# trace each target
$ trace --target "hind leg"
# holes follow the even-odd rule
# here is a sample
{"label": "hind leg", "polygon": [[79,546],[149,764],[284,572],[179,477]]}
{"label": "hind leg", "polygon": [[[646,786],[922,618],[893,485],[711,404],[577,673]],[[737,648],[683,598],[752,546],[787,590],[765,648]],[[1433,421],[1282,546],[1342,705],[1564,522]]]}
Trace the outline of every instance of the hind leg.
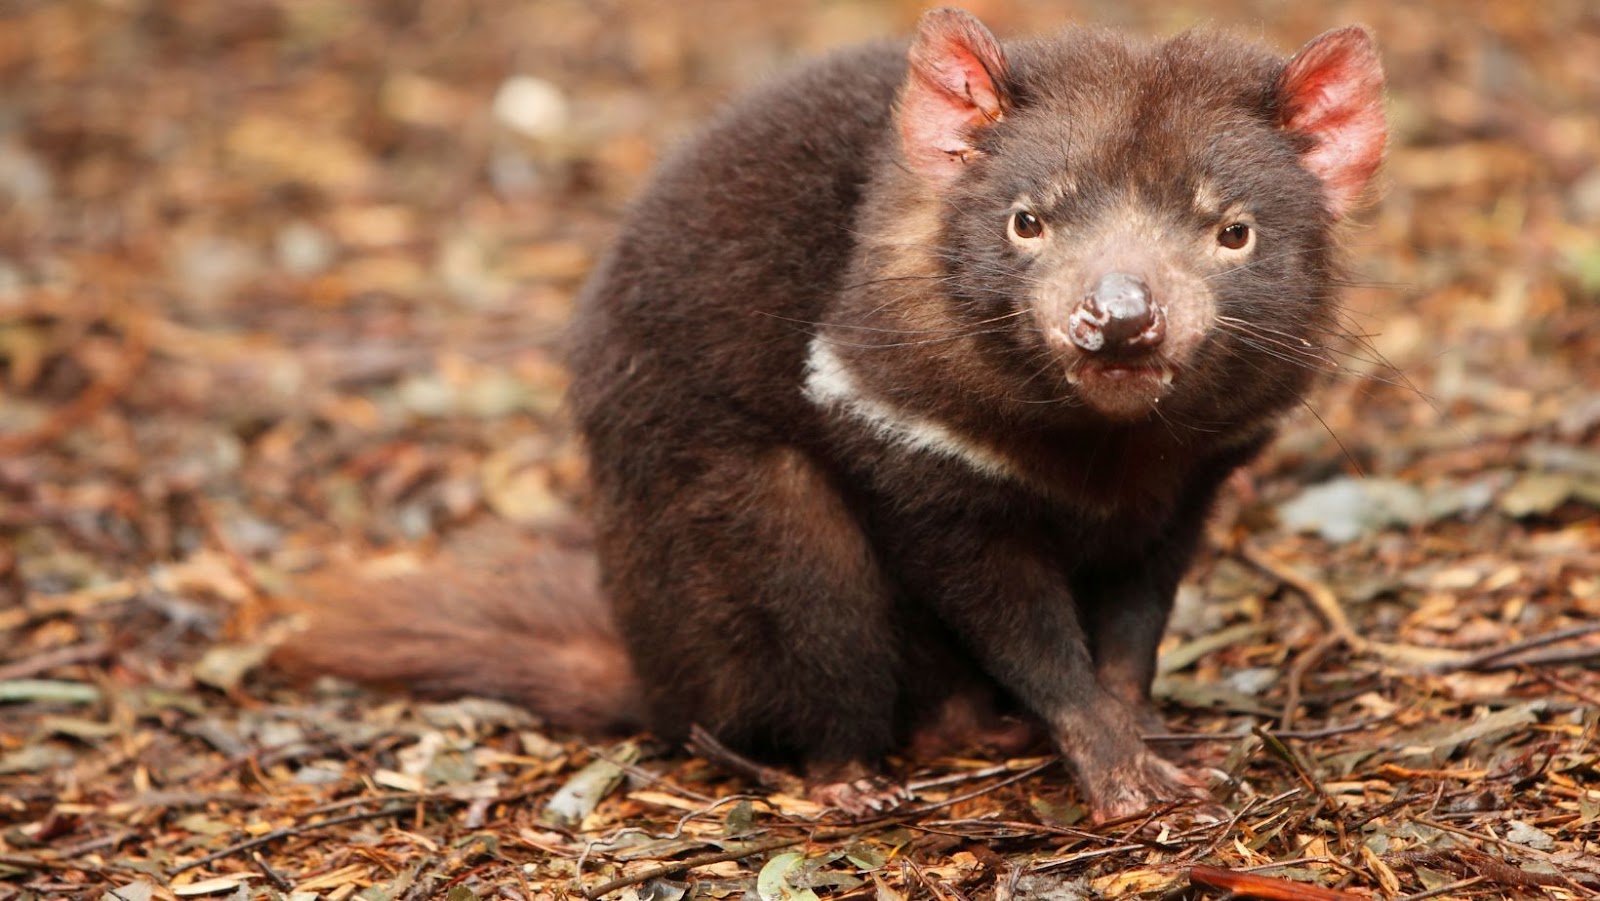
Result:
{"label": "hind leg", "polygon": [[900,669],[891,614],[891,594],[857,520],[827,474],[797,449],[771,449],[720,455],[690,483],[672,491],[655,511],[608,514],[633,526],[612,531],[603,547],[619,615],[658,730],[678,737],[696,723],[735,752],[801,762],[817,796],[848,811],[880,805],[895,794],[874,781],[877,764],[894,742],[894,714]]}

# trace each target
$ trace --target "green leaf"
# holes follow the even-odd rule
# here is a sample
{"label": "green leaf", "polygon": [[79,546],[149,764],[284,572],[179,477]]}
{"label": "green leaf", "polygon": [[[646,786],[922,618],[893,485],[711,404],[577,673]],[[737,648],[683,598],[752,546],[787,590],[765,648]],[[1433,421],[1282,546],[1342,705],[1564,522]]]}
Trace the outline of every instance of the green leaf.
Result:
{"label": "green leaf", "polygon": [[73,704],[94,703],[100,699],[101,693],[97,687],[82,683],[56,680],[34,679],[0,680],[0,703],[23,702],[69,703]]}
{"label": "green leaf", "polygon": [[805,863],[805,855],[801,852],[786,852],[774,856],[763,867],[757,877],[757,893],[762,901],[821,901],[811,888],[796,886],[792,877],[798,873]]}

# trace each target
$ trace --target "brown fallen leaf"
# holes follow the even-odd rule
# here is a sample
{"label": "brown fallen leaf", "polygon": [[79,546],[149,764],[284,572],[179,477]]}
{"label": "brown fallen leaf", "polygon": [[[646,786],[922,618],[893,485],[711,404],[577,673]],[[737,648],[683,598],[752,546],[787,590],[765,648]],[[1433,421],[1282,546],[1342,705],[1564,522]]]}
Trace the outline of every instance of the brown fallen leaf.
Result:
{"label": "brown fallen leaf", "polygon": [[1196,864],[1190,871],[1190,881],[1196,885],[1223,890],[1237,897],[1264,899],[1268,901],[1367,901],[1366,896],[1334,890],[1290,880]]}

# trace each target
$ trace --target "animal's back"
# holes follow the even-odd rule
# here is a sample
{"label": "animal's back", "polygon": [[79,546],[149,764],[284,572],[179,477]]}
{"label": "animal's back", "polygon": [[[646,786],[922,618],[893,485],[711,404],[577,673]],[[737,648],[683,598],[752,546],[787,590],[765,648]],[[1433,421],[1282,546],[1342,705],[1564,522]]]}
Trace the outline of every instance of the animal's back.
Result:
{"label": "animal's back", "polygon": [[[572,402],[603,481],[614,461],[676,446],[680,437],[702,446],[737,417],[741,431],[761,426],[780,434],[804,412],[799,391],[807,340],[847,266],[854,243],[852,225],[869,173],[890,143],[891,110],[905,67],[903,47],[879,43],[825,58],[746,94],[665,161],[648,192],[630,208],[617,242],[583,293],[574,324]],[[637,446],[647,437],[655,448]],[[781,397],[793,404],[773,406]]]}

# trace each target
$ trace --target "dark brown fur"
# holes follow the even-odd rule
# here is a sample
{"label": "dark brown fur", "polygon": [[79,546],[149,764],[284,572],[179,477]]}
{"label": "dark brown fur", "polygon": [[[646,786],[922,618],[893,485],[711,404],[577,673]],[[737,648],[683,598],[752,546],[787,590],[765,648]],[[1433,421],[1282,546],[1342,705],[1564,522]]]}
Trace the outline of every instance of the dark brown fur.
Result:
{"label": "dark brown fur", "polygon": [[[830,58],[750,94],[667,161],[585,293],[576,325],[571,400],[593,460],[601,582],[624,641],[650,726],[677,739],[695,722],[746,754],[801,762],[814,774],[853,772],[919,733],[966,721],[951,709],[1024,709],[1044,724],[1080,780],[1098,816],[1115,816],[1193,789],[1177,771],[1144,748],[1138,729],[1159,724],[1148,698],[1158,637],[1220,482],[1264,445],[1274,416],[1299,401],[1315,367],[1275,341],[1323,342],[1333,313],[1331,234],[1339,208],[1301,158],[1317,139],[1284,126],[1284,60],[1216,33],[1145,45],[1102,32],[1072,31],[959,58],[968,77],[993,77],[1001,119],[974,114],[963,163],[926,153],[911,164],[896,135],[895,106],[908,72],[904,47],[874,46]],[[1005,220],[1020,194],[1071,241],[1057,252],[1059,279],[1094,278],[1100,256],[1144,267],[1180,327],[1184,290],[1262,331],[1244,335],[1215,325],[1195,338],[1170,391],[1142,415],[1107,415],[1088,404],[1042,336],[1054,313],[1031,295],[1039,281],[1006,241]],[[806,392],[813,339],[825,343],[872,399],[950,430],[997,470],[900,441]],[[488,610],[505,631],[448,633],[493,661],[527,658],[552,633],[510,614],[523,601],[536,621],[548,613],[530,593],[511,598],[491,593],[417,614],[417,631]],[[1271,254],[1236,268],[1193,266],[1183,240],[1215,234],[1209,196],[1247,207]],[[546,693],[568,709],[598,710],[622,695],[611,677],[592,700],[570,678]],[[451,673],[449,686],[526,694],[502,661],[488,671]],[[1171,279],[1139,242],[1118,232],[1175,236]],[[927,21],[960,53],[970,19],[938,12]],[[934,90],[905,115],[935,115],[949,99]],[[346,670],[382,669],[382,648]],[[1070,306],[1084,290],[1075,281],[1057,291]],[[943,183],[924,175],[942,164],[955,174]]]}

